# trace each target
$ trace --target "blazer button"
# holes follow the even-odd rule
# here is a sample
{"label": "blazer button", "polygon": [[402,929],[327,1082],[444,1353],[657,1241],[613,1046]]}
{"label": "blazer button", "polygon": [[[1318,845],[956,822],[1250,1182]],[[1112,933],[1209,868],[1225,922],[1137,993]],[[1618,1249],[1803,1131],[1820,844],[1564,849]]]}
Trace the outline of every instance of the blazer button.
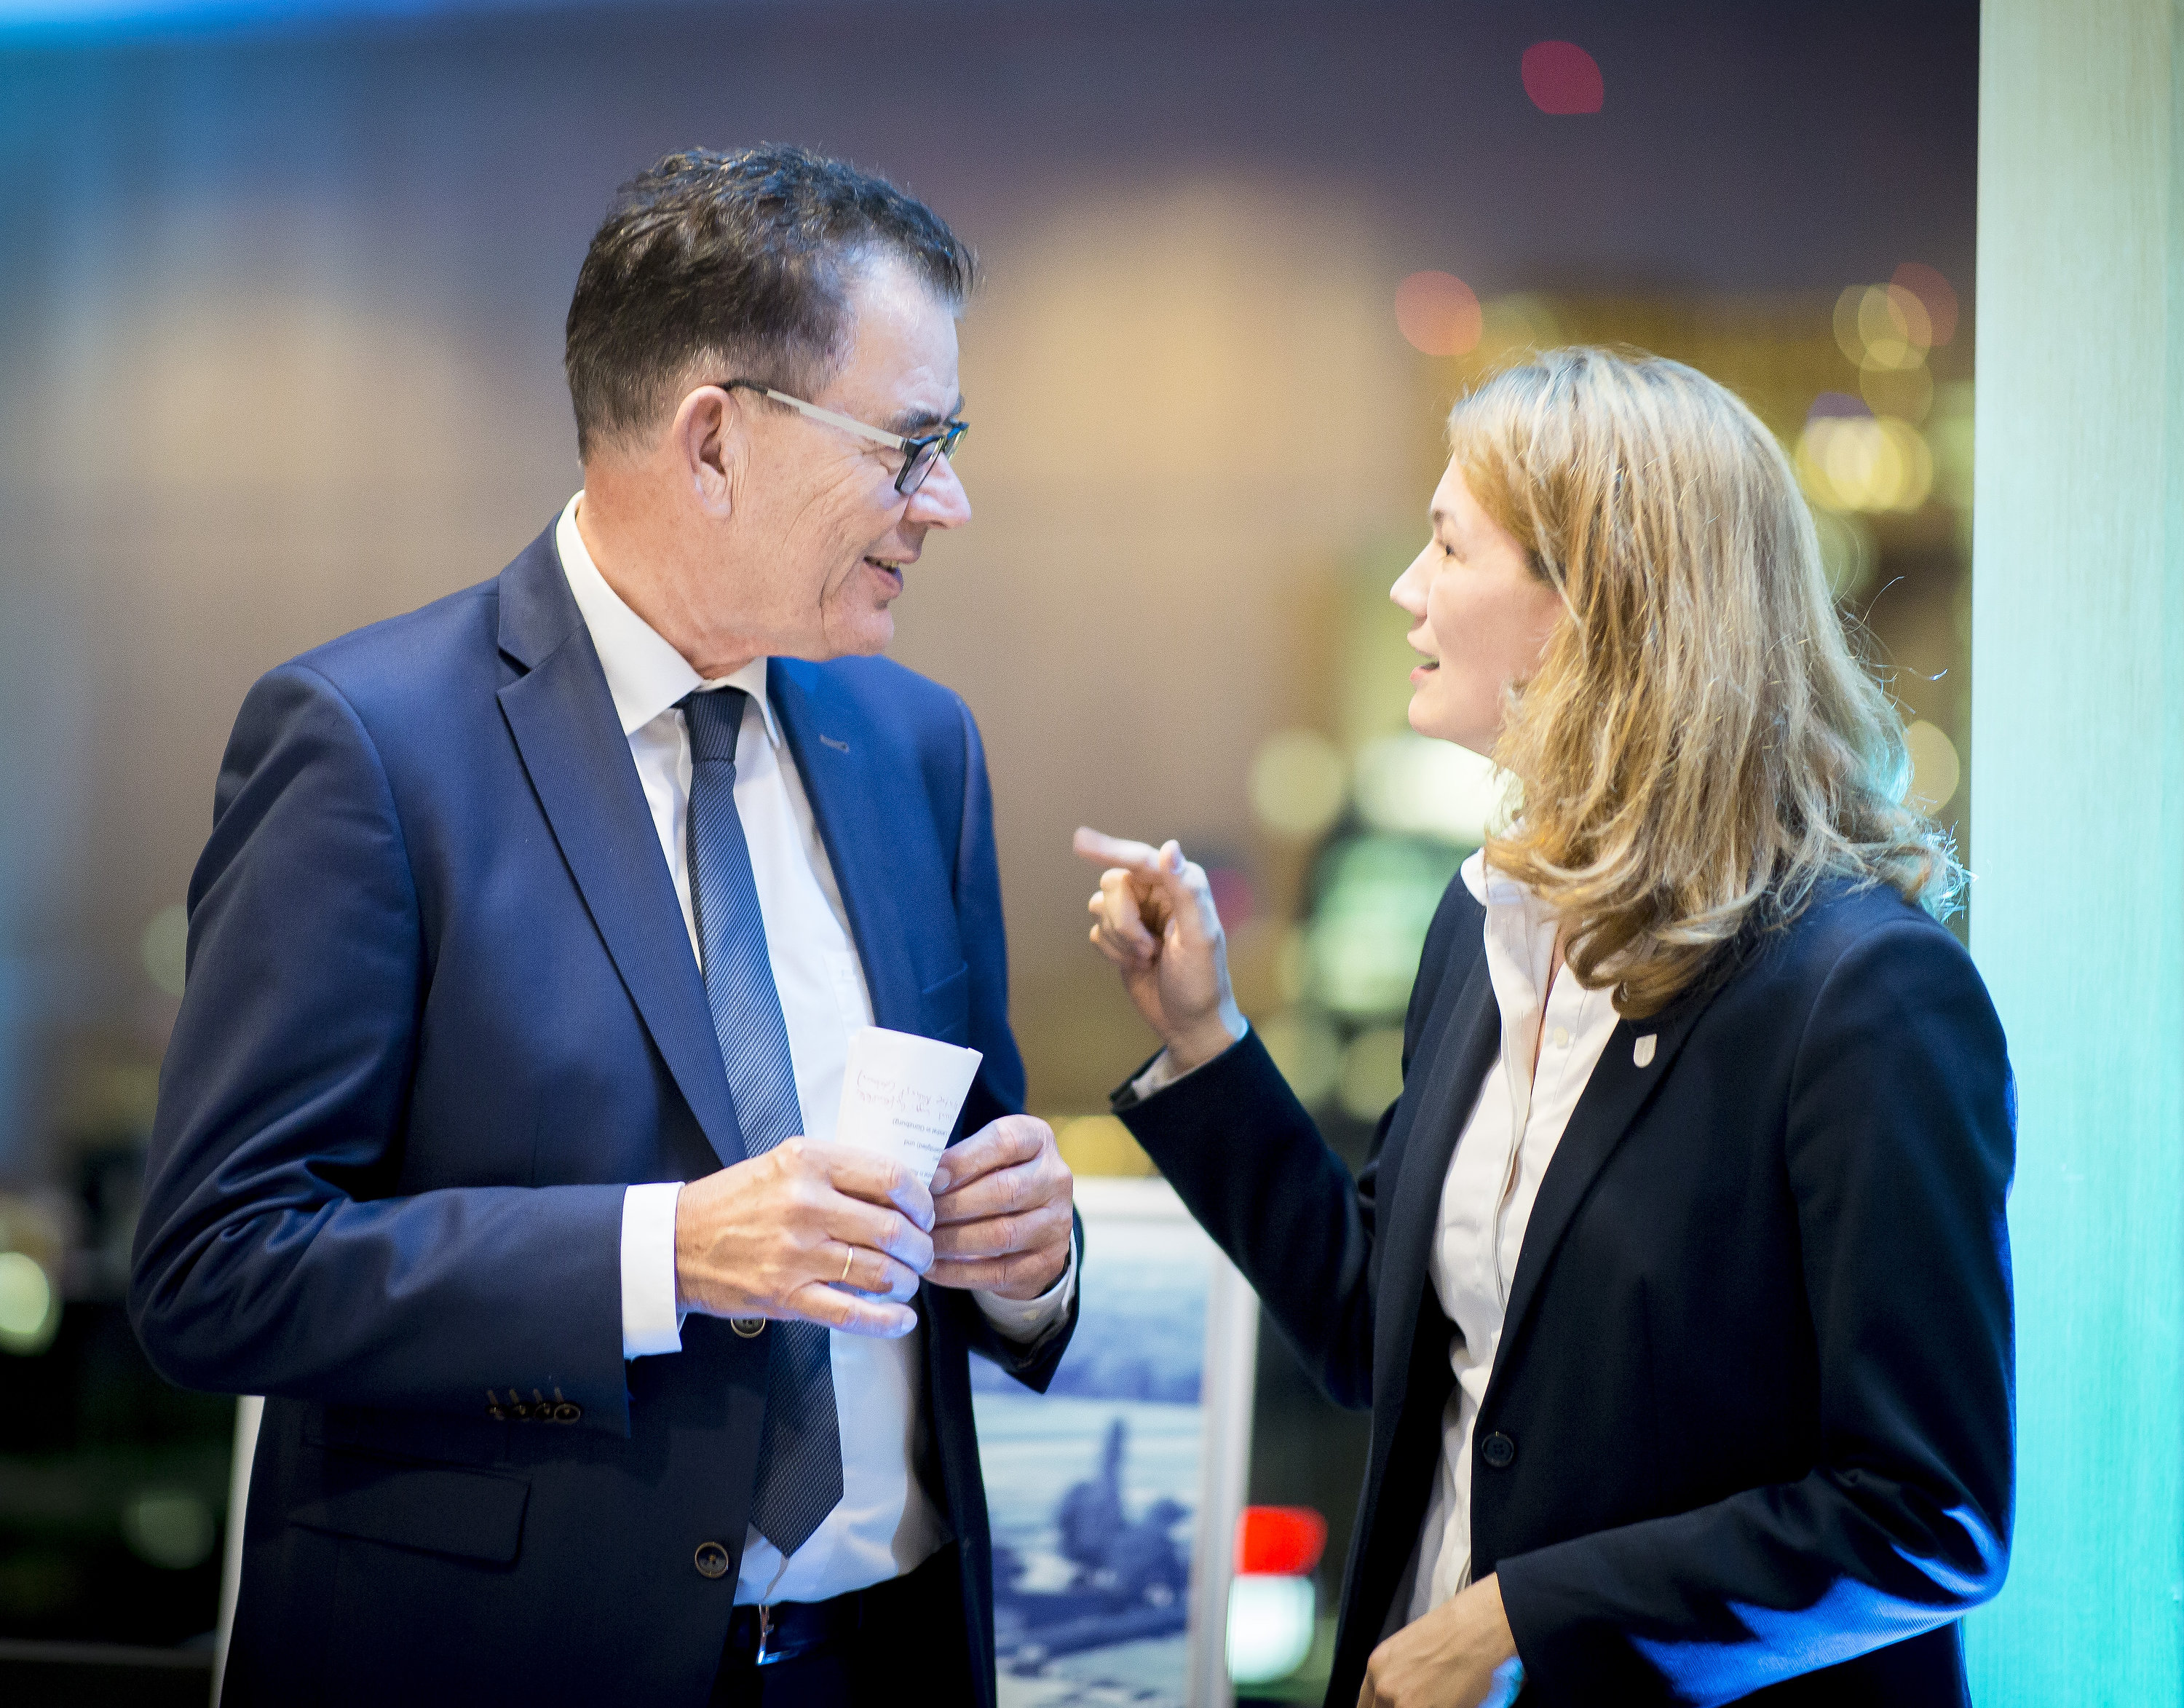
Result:
{"label": "blazer button", "polygon": [[766,1320],[761,1317],[730,1318],[730,1325],[734,1332],[742,1338],[756,1338],[765,1328]]}
{"label": "blazer button", "polygon": [[1516,1454],[1516,1446],[1513,1439],[1504,1433],[1496,1432],[1489,1434],[1481,1443],[1480,1453],[1486,1464],[1495,1469],[1507,1468],[1513,1461]]}
{"label": "blazer button", "polygon": [[700,1544],[694,1552],[694,1563],[699,1575],[708,1579],[718,1579],[727,1572],[730,1564],[729,1555],[722,1545],[715,1541],[708,1541]]}

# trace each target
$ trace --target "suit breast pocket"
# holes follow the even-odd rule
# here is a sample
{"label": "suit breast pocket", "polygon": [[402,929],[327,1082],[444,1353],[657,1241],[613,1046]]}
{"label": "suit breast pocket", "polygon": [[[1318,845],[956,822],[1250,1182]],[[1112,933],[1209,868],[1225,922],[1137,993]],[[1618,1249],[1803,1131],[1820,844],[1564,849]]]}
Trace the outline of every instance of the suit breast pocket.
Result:
{"label": "suit breast pocket", "polygon": [[967,1045],[970,980],[968,964],[963,964],[945,977],[920,991],[921,1030],[927,1036],[961,1046]]}

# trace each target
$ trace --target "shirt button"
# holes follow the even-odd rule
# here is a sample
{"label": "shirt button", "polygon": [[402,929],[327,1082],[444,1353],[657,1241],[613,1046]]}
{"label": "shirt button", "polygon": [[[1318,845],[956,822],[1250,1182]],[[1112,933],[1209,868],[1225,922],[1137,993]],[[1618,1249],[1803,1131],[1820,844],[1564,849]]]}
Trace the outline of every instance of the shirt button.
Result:
{"label": "shirt button", "polygon": [[1514,1441],[1504,1433],[1497,1432],[1488,1434],[1481,1444],[1480,1455],[1488,1465],[1497,1470],[1507,1467],[1513,1462],[1516,1451]]}
{"label": "shirt button", "polygon": [[727,1574],[730,1563],[728,1553],[722,1545],[714,1541],[707,1541],[698,1546],[694,1557],[694,1564],[699,1575],[708,1579],[717,1579]]}
{"label": "shirt button", "polygon": [[1557,1048],[1566,1048],[1570,1043],[1570,1035],[1566,1027],[1557,1025],[1553,1030],[1552,1035],[1552,1044]]}

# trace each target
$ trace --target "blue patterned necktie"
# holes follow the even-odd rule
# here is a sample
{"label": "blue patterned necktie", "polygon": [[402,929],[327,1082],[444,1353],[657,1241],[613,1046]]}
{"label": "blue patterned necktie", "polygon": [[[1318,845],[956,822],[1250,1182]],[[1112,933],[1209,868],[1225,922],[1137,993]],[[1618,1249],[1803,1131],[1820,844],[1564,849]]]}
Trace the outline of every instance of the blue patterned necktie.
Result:
{"label": "blue patterned necktie", "polygon": [[[734,799],[736,745],[748,695],[738,689],[694,692],[682,700],[693,756],[686,851],[706,996],[748,1157],[761,1155],[804,1130],[785,1020],[772,972],[749,849]],[[812,1323],[781,1322],[772,1325],[767,1396],[751,1518],[754,1527],[786,1557],[794,1555],[842,1499],[844,1489],[839,1431],[827,1329]]]}

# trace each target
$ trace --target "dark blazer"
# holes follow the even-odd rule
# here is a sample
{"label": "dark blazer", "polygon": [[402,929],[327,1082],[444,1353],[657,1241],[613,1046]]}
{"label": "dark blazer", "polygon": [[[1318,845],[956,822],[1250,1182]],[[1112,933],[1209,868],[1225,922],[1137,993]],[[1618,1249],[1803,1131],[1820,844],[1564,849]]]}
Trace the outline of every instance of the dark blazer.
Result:
{"label": "dark blazer", "polygon": [[[326,645],[264,677],[245,701],[219,777],[214,833],[192,882],[189,980],[164,1065],[131,1299],[138,1333],[162,1372],[190,1387],[269,1395],[252,1487],[227,1702],[705,1701],[729,1621],[760,1438],[768,1343],[694,1314],[678,1355],[622,1359],[619,1222],[627,1183],[699,1178],[745,1154],[697,967],[632,760],[548,530],[493,581]],[[983,1051],[962,1131],[1022,1107],[1023,1069],[1007,1024],[1005,950],[988,781],[977,729],[956,695],[882,659],[772,663],[768,687],[839,883],[879,1022]],[[976,1348],[1035,1388],[1050,1378],[1068,1330],[1023,1353],[998,1337],[962,1292],[920,1292],[928,1415],[922,1477],[958,1538],[972,1669],[993,1700],[989,1544],[966,1355]]]}
{"label": "dark blazer", "polygon": [[[1970,959],[1947,932],[1892,892],[1830,884],[1789,928],[1760,937],[1728,978],[1647,1019],[1618,1022],[1544,1177],[1513,1279],[1497,1360],[1475,1425],[1471,1496],[1474,1577],[1496,1572],[1529,1679],[1523,1701],[1540,1705],[1754,1702],[1929,1708],[1965,1700],[1955,1617],[1998,1588],[2005,1566],[2012,1493],[2012,1324],[2003,1202],[2013,1158],[2013,1101],[2002,1030]],[[1412,1560],[1440,1451],[1451,1331],[1428,1278],[1432,1235],[1451,1156],[1500,1042],[1479,906],[1458,878],[1430,928],[1406,1025],[1404,1091],[1382,1121],[1371,1162],[1354,1183],[1253,1036],[1123,1115],[1334,1399],[1373,1412],[1372,1440],[1328,1702],[1351,1708],[1373,1647],[1407,1616]]]}

